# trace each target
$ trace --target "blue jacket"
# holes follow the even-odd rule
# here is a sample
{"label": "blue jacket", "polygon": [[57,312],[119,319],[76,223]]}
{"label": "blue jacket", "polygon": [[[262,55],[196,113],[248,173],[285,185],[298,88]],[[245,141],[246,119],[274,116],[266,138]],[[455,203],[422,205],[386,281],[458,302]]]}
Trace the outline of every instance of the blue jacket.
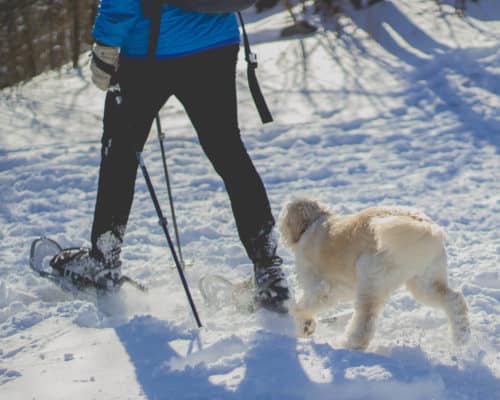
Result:
{"label": "blue jacket", "polygon": [[[203,51],[209,49],[239,42],[239,32],[238,23],[234,14],[209,14],[186,12],[176,7],[164,5],[161,20],[159,39],[155,58],[172,58]],[[142,15],[141,0],[101,0],[92,34],[96,40],[107,45],[121,48],[121,56],[132,57],[146,57],[148,49],[150,26],[150,20]]]}

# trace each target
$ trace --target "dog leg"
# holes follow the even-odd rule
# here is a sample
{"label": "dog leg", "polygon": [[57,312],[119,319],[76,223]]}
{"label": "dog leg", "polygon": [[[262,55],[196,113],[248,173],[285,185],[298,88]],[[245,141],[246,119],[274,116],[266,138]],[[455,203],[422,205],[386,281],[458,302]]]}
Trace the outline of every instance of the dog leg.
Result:
{"label": "dog leg", "polygon": [[366,349],[374,336],[377,318],[392,290],[386,281],[385,262],[383,255],[377,254],[365,254],[360,257],[357,263],[357,270],[358,280],[357,291],[354,314],[349,322],[344,335],[343,345],[348,348],[362,350]]}
{"label": "dog leg", "polygon": [[363,350],[367,348],[374,335],[377,318],[384,304],[379,297],[359,297],[356,301],[354,313],[346,328],[345,337],[343,344],[346,348],[361,350]]}
{"label": "dog leg", "polygon": [[447,278],[447,263],[446,254],[444,250],[424,272],[423,275],[412,278],[407,283],[408,290],[412,293],[416,300],[425,305],[440,308],[444,310],[448,318],[454,343],[458,345],[462,345],[466,343],[470,336],[470,327],[468,317],[468,308],[463,295],[459,292],[453,290],[448,287]]}
{"label": "dog leg", "polygon": [[298,336],[301,337],[310,337],[315,331],[317,323],[315,317],[316,314],[322,310],[334,306],[337,302],[335,297],[332,292],[331,286],[325,281],[320,281],[309,285],[304,290],[304,294],[300,300],[292,307],[292,313],[294,317]]}
{"label": "dog leg", "polygon": [[464,345],[468,340],[470,336],[470,329],[468,317],[468,308],[463,295],[459,292],[453,290],[448,287],[446,282],[438,281],[426,281],[420,277],[416,277],[407,282],[407,287],[417,301],[425,305],[443,309],[448,317],[450,327],[453,340],[456,345]]}

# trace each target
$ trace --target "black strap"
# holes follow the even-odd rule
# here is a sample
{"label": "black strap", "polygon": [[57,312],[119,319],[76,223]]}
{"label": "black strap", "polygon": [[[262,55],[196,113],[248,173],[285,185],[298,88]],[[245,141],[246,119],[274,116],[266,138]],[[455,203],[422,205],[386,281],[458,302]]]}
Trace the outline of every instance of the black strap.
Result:
{"label": "black strap", "polygon": [[92,52],[93,61],[98,68],[103,71],[107,74],[113,77],[116,71],[116,67],[113,65],[105,62],[97,56],[95,52]]}
{"label": "black strap", "polygon": [[256,72],[255,71],[258,65],[256,54],[252,53],[242,16],[240,12],[238,12],[238,17],[242,30],[245,53],[245,59],[247,63],[247,76],[251,93],[255,104],[259,113],[262,123],[268,123],[273,121],[272,116],[265,100],[257,80]]}

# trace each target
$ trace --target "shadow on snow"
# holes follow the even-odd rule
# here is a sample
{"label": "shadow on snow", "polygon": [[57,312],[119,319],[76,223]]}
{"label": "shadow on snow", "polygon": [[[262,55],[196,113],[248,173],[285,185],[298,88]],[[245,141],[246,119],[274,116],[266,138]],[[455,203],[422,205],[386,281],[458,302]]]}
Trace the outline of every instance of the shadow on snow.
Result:
{"label": "shadow on snow", "polygon": [[[203,349],[198,330],[185,331],[150,316],[138,317],[115,329],[135,369],[137,379],[147,399],[285,399],[289,400],[308,399],[330,399],[334,396],[343,400],[364,398],[369,393],[371,399],[401,399],[410,400],[466,398],[470,400],[490,398],[500,390],[500,382],[487,367],[479,363],[461,368],[457,366],[433,365],[419,348],[394,348],[390,357],[376,354],[345,350],[335,350],[328,345],[298,340],[294,337],[259,331],[247,343],[235,336],[221,340]],[[322,383],[315,382],[309,376],[301,358],[315,355],[320,362],[320,367],[331,376]],[[353,376],[348,372],[373,368],[383,371],[383,379],[369,379],[358,374]],[[187,356],[182,356],[172,346],[177,341],[188,343]],[[233,385],[226,386],[232,379]]]}

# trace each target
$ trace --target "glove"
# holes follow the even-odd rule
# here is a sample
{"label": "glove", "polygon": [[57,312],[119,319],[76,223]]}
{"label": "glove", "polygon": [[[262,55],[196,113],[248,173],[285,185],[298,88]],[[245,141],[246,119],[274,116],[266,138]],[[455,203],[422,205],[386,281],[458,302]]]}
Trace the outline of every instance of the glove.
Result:
{"label": "glove", "polygon": [[112,75],[115,73],[118,66],[119,50],[121,50],[117,47],[108,46],[98,43],[94,43],[92,51],[92,60],[90,65],[92,82],[100,89],[105,91],[109,88]]}

